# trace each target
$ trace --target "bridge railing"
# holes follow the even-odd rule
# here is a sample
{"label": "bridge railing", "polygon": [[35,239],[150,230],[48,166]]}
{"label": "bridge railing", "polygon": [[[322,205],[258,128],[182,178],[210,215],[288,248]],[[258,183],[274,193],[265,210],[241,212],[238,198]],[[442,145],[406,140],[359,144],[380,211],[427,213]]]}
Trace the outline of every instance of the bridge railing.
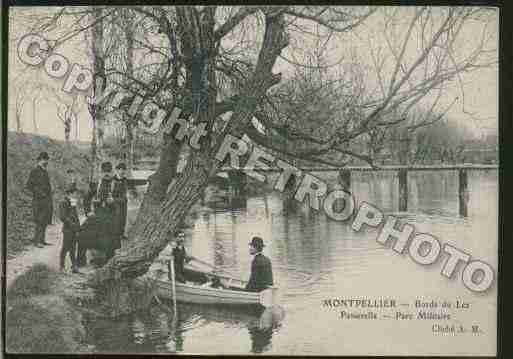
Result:
{"label": "bridge railing", "polygon": [[[466,164],[444,165],[439,164],[437,165],[388,165],[372,167],[368,166],[357,166],[335,167],[298,167],[299,170],[307,172],[323,172],[347,170],[352,171],[396,171],[404,169],[410,171],[456,170],[464,169],[467,170],[491,170],[498,169],[498,165],[494,164]],[[272,167],[267,169],[239,167],[223,167],[221,171],[228,171],[237,170],[241,171],[250,170],[254,170],[268,172],[280,172],[283,170],[278,167]]]}

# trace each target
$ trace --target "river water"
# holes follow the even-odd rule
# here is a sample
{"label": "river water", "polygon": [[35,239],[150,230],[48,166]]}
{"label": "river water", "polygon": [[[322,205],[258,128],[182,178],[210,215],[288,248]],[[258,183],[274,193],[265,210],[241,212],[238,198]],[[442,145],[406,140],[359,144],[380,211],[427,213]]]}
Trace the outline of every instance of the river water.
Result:
{"label": "river water", "polygon": [[[287,206],[277,192],[247,197],[245,205],[235,209],[215,209],[205,206],[194,216],[194,226],[186,231],[186,246],[189,253],[245,279],[249,276],[250,258],[247,243],[253,235],[261,235],[267,245],[263,252],[272,259],[275,282],[280,286],[280,303],[287,314],[280,324],[270,329],[262,330],[257,327],[258,316],[243,310],[178,303],[178,319],[158,306],[122,319],[87,322],[88,343],[94,345],[97,352],[239,354],[258,353],[292,355],[329,355],[444,354],[467,355],[478,352],[494,356],[496,344],[496,284],[488,292],[477,294],[470,291],[461,283],[461,266],[451,280],[439,275],[445,257],[430,266],[418,265],[406,254],[400,255],[376,241],[377,230],[368,227],[358,233],[351,229],[350,222],[336,222],[302,204]],[[409,174],[409,212],[398,213],[398,184],[394,172],[352,173],[352,191],[358,202],[366,201],[414,226],[417,233],[431,233],[443,243],[448,243],[497,268],[498,237],[498,197],[497,170],[469,172],[469,217],[461,218],[458,214],[458,178],[456,172],[418,172]],[[479,335],[463,334],[446,336],[431,332],[435,320],[400,320],[380,318],[376,320],[344,320],[339,317],[340,307],[335,310],[322,306],[323,299],[342,298],[392,298],[401,303],[405,312],[415,313],[414,301],[465,301],[471,308],[446,311],[452,315],[451,323],[461,324],[467,327],[478,323],[481,331]],[[318,173],[319,177],[333,183],[336,173]]]}

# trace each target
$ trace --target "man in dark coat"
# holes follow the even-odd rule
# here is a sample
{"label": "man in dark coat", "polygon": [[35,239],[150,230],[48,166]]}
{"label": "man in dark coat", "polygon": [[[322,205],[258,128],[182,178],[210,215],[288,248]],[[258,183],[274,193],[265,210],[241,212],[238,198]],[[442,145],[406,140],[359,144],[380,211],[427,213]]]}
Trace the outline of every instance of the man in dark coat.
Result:
{"label": "man in dark coat", "polygon": [[262,253],[264,246],[262,238],[254,236],[249,244],[250,255],[255,255],[251,265],[251,273],[250,278],[246,287],[246,291],[259,292],[273,285],[273,278],[271,261],[265,256]]}
{"label": "man in dark coat", "polygon": [[47,226],[52,223],[53,209],[52,189],[47,169],[49,158],[48,152],[41,152],[37,159],[38,163],[36,167],[30,172],[26,187],[32,194],[33,199],[32,203],[33,217],[35,224],[35,231],[33,241],[36,246],[41,247],[44,245],[52,245],[49,243],[45,242],[45,234]]}
{"label": "man in dark coat", "polygon": [[121,239],[125,239],[125,230],[127,218],[127,206],[128,200],[127,195],[128,189],[133,190],[134,188],[131,184],[127,177],[126,172],[126,165],[123,163],[121,163],[116,166],[117,173],[114,178],[113,194],[112,195],[114,199],[115,205],[114,232],[114,237]]}
{"label": "man in dark coat", "polygon": [[77,190],[76,185],[70,185],[65,192],[65,197],[60,204],[59,209],[59,215],[63,225],[62,229],[63,237],[62,248],[60,254],[60,268],[63,272],[65,268],[65,258],[68,252],[71,260],[73,273],[78,273],[78,266],[76,254],[76,249],[77,235],[80,229],[80,223],[77,208],[77,196],[76,198]]}
{"label": "man in dark coat", "polygon": [[[105,253],[109,246],[103,233],[105,227],[102,221],[95,214],[99,205],[99,201],[93,201],[91,211],[80,228],[80,231],[77,236],[78,247],[77,254],[77,263],[79,267],[87,266],[87,250],[93,249]],[[100,265],[104,262],[99,258],[91,259],[91,263]]]}
{"label": "man in dark coat", "polygon": [[[98,186],[93,182],[91,182],[85,210],[88,214],[86,219],[82,225],[78,237],[78,265],[83,266],[87,265],[87,250],[93,249],[103,253],[105,258],[98,257],[90,262],[96,265],[102,265],[114,255],[116,247],[116,242],[114,226],[114,222],[115,201],[113,197],[114,179],[112,173],[112,166],[111,162],[105,162],[101,164],[102,177]],[[97,186],[98,189],[97,195],[94,190]]]}
{"label": "man in dark coat", "polygon": [[178,282],[185,283],[186,279],[185,272],[185,263],[190,261],[190,257],[188,257],[184,246],[185,234],[180,231],[176,235],[177,239],[176,246],[172,249],[173,262],[174,266],[175,278]]}
{"label": "man in dark coat", "polygon": [[95,210],[95,217],[96,217],[100,227],[98,232],[100,233],[102,245],[105,253],[108,260],[114,256],[115,249],[119,248],[118,243],[119,239],[114,237],[115,230],[114,226],[115,206],[113,195],[113,184],[114,179],[112,173],[112,166],[111,162],[105,162],[101,164],[101,169],[103,177],[100,182],[98,194],[98,204]]}

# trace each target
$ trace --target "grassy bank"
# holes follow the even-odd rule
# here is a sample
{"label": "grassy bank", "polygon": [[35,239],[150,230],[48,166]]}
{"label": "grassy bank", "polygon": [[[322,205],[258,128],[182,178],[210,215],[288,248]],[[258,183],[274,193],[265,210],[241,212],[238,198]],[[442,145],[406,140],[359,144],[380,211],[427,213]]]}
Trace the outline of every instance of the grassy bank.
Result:
{"label": "grassy bank", "polygon": [[[45,137],[13,132],[8,132],[7,159],[7,255],[12,256],[25,248],[31,241],[33,234],[33,228],[31,204],[31,196],[24,188],[30,171],[35,165],[38,154],[43,151],[48,152],[51,159],[48,170],[54,192],[54,210],[57,210],[59,202],[62,198],[65,184],[65,174],[67,169],[71,168],[75,170],[79,189],[84,190],[88,187],[86,183],[89,168],[89,164],[86,153],[71,145]],[[56,214],[53,222],[57,221]]]}
{"label": "grassy bank", "polygon": [[84,344],[85,332],[83,328],[81,314],[75,310],[62,297],[54,294],[59,291],[55,287],[59,285],[59,273],[54,272],[42,264],[36,264],[26,272],[18,277],[13,283],[7,292],[6,305],[6,351],[10,353],[71,353],[84,350]]}

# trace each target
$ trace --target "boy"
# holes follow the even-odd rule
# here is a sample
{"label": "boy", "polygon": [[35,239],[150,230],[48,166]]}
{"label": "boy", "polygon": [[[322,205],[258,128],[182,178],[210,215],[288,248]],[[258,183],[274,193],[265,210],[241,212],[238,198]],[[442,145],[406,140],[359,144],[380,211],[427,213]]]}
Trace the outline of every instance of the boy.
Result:
{"label": "boy", "polygon": [[60,254],[60,267],[61,271],[65,271],[65,259],[67,254],[69,253],[72,265],[72,273],[79,273],[76,258],[76,250],[77,234],[80,229],[80,222],[78,217],[77,204],[77,191],[76,186],[72,185],[65,190],[65,197],[60,204],[59,211],[60,218],[63,224],[62,230],[63,236],[62,248]]}

